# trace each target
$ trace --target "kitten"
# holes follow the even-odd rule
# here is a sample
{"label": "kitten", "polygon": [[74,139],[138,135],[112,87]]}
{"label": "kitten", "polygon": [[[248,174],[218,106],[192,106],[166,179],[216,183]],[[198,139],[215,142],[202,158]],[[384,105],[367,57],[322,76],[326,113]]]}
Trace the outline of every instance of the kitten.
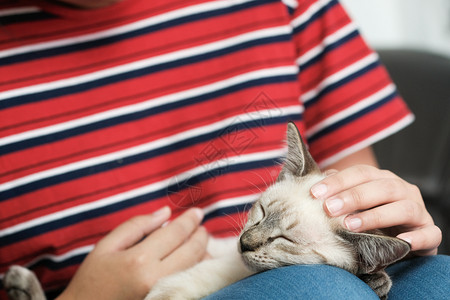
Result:
{"label": "kitten", "polygon": [[[201,298],[237,281],[258,272],[283,266],[298,264],[325,264],[340,267],[356,275],[369,285],[381,299],[386,299],[392,283],[384,268],[405,256],[410,250],[410,245],[402,240],[382,235],[380,231],[376,230],[364,233],[354,233],[346,230],[343,224],[343,217],[331,218],[326,215],[323,209],[323,201],[313,199],[310,195],[311,186],[325,177],[321,172],[309,153],[294,124],[289,122],[287,133],[288,153],[277,181],[264,192],[249,211],[248,220],[239,237],[222,240],[210,239],[207,250],[213,258],[202,262],[187,270],[161,279],[156,284],[144,300],[165,299],[196,299]],[[39,284],[35,276],[26,269],[17,266],[5,275],[4,285],[10,292],[11,299],[18,300],[27,299],[31,300],[44,299],[42,291],[38,291],[35,298],[32,294]],[[13,297],[19,293],[31,296],[27,298]],[[24,274],[18,278],[16,272]]]}

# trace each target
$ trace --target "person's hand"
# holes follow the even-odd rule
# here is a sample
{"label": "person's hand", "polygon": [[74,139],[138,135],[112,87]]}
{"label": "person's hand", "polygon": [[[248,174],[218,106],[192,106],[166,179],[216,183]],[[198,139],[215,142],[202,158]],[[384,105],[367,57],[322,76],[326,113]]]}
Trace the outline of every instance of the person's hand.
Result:
{"label": "person's hand", "polygon": [[411,244],[412,250],[416,255],[432,255],[437,253],[437,249],[442,239],[442,234],[440,230],[434,223],[432,218],[426,209],[422,196],[418,188],[400,178],[392,172],[365,165],[358,165],[339,171],[327,171],[327,177],[311,188],[311,193],[315,198],[324,199],[324,208],[327,214],[334,217],[348,215],[344,220],[345,225],[350,231],[360,232],[372,229],[383,229],[390,234],[406,241]]}
{"label": "person's hand", "polygon": [[119,226],[98,242],[93,251],[87,256],[67,288],[58,299],[62,300],[69,299],[143,299],[159,278],[185,269],[195,264],[203,259],[206,253],[206,248],[208,237],[206,230],[199,225],[203,216],[201,209],[191,209],[165,226],[160,226],[169,219],[171,213],[169,208],[165,207],[154,214],[134,217]]}

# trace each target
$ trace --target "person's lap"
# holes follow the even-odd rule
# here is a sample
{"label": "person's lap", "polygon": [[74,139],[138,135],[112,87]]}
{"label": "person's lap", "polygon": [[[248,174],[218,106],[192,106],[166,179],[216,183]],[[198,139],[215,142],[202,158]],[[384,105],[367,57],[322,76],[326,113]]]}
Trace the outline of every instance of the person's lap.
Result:
{"label": "person's lap", "polygon": [[[297,265],[271,270],[246,278],[211,295],[205,299],[209,300],[226,299],[322,299],[378,299],[375,293],[363,282],[355,276],[346,271],[335,267],[323,265]],[[444,299],[450,295],[450,256],[434,256],[432,257],[420,257],[398,263],[386,269],[393,280],[394,284],[389,295],[389,299]]]}
{"label": "person's lap", "polygon": [[437,256],[418,257],[400,262],[389,267],[387,270],[393,281],[393,286],[389,294],[389,299],[450,299],[450,256],[437,255]]}

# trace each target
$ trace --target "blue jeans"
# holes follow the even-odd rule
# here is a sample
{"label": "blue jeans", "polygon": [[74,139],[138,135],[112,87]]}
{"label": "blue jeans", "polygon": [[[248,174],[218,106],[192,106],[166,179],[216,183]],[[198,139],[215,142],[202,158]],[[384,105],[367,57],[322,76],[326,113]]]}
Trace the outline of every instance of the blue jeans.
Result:
{"label": "blue jeans", "polygon": [[[241,300],[250,299],[352,299],[379,299],[375,293],[362,281],[351,273],[335,267],[323,265],[296,265],[267,271],[244,279],[217,292],[204,299],[210,300],[225,299],[237,299]],[[397,263],[386,269],[393,280],[393,286],[388,296],[389,300],[402,299],[450,299],[450,256],[439,256],[419,257]]]}

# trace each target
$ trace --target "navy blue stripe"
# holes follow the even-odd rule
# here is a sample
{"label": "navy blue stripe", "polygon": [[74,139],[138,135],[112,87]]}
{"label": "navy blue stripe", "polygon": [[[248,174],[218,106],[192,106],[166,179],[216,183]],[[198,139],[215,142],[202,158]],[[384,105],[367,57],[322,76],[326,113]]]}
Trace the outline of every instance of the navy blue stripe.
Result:
{"label": "navy blue stripe", "polygon": [[295,12],[295,8],[292,7],[288,5],[284,4],[285,5],[288,12],[290,16],[294,16],[293,15]]}
{"label": "navy blue stripe", "polygon": [[89,41],[72,45],[63,46],[55,48],[40,50],[3,58],[0,59],[0,65],[6,65],[38,59],[85,50],[106,45],[133,38],[153,32],[165,29],[183,24],[202,20],[218,16],[232,13],[276,1],[277,0],[261,0],[244,3],[234,6],[190,15],[171,20],[132,31],[125,33],[99,39],[93,41]]}
{"label": "navy blue stripe", "polygon": [[380,62],[378,60],[374,62],[365,67],[358,71],[344,78],[339,81],[332,84],[331,84],[322,90],[314,97],[305,103],[305,108],[307,108],[312,105],[313,105],[320,100],[319,99],[328,93],[348,83],[357,78],[359,78],[366,73],[380,66]]}
{"label": "navy blue stripe", "polygon": [[393,100],[397,96],[397,92],[395,90],[394,92],[377,102],[356,113],[345,118],[319,131],[313,135],[308,139],[309,142],[313,142],[332,132],[334,132],[343,126],[347,125],[355,120],[363,118],[367,114],[375,110],[389,102]]}
{"label": "navy blue stripe", "polygon": [[221,217],[228,216],[232,214],[248,211],[251,207],[252,205],[248,203],[244,204],[227,207],[221,208],[211,212],[211,213],[206,214],[203,220],[203,222],[217,217]]}
{"label": "navy blue stripe", "polygon": [[[65,260],[59,262],[55,261],[52,260],[48,258],[42,259],[33,264],[28,267],[30,268],[45,267],[51,270],[58,270],[69,266],[81,264],[87,255],[88,254],[78,254],[80,255],[73,256]],[[52,298],[46,298],[49,299],[54,299]]]}
{"label": "navy blue stripe", "polygon": [[309,26],[309,24],[313,22],[317,19],[321,17],[329,10],[334,6],[338,4],[338,1],[334,0],[332,1],[320,9],[315,13],[311,16],[311,18],[299,26],[294,28],[293,32],[296,34],[302,31],[307,27]]}
{"label": "navy blue stripe", "polygon": [[[130,199],[74,215],[68,216],[64,218],[46,223],[9,235],[0,237],[0,244],[4,246],[46,233],[88,220],[100,217],[144,203],[167,196],[169,190],[173,192],[201,182],[211,178],[214,175],[209,172],[205,172],[192,177],[187,180],[188,184],[184,185],[173,184],[167,188],[160,189],[160,190],[136,197]],[[217,172],[221,174],[226,174],[244,171],[254,169],[268,167],[275,165],[279,163],[277,159],[266,159],[268,160],[255,161],[226,166],[217,169]],[[236,212],[235,208],[233,212]]]}
{"label": "navy blue stripe", "polygon": [[[56,18],[55,16],[48,13],[44,11],[37,11],[39,12],[34,12],[22,14],[11,15],[0,17],[0,26],[4,26],[16,23],[20,23],[37,21],[41,20],[52,19]],[[32,26],[34,24],[28,24]],[[0,63],[2,60],[4,59],[0,59]]]}
{"label": "navy blue stripe", "polygon": [[65,139],[79,135],[128,122],[134,121],[152,116],[157,114],[202,102],[228,94],[252,87],[275,83],[290,82],[294,82],[297,80],[296,75],[282,75],[274,77],[257,79],[245,82],[219,90],[198,96],[185,99],[177,102],[165,104],[160,106],[151,108],[141,111],[116,117],[82,126],[58,132],[13,143],[0,147],[0,155],[3,155],[48,143],[59,141]]}
{"label": "navy blue stripe", "polygon": [[[114,161],[104,163],[76,170],[59,175],[46,178],[22,185],[12,189],[0,192],[0,201],[2,201],[54,185],[64,182],[99,173],[104,172],[135,163],[161,155],[165,155],[171,152],[186,148],[199,143],[214,139],[226,134],[229,130],[220,129],[215,131],[198,136],[186,139],[173,144],[121,159],[120,162]],[[253,120],[233,125],[233,129],[239,130],[253,128],[275,124],[287,123],[291,119],[299,119],[300,115],[298,114],[289,115],[260,120]]]}
{"label": "navy blue stripe", "polygon": [[234,52],[240,51],[255,46],[286,41],[290,40],[291,36],[289,34],[249,41],[227,48],[178,60],[160,64],[120,74],[110,76],[93,81],[79,84],[36,93],[13,97],[0,101],[0,109],[8,108],[28,103],[40,101],[86,91],[126,80],[144,76],[161,71],[214,58]]}
{"label": "navy blue stripe", "polygon": [[359,34],[358,30],[355,30],[349,34],[341,39],[325,47],[323,51],[319,54],[310,60],[300,66],[300,70],[304,70],[306,69],[315,63],[321,60],[325,54],[337,48],[338,48],[349,41],[359,36]]}

